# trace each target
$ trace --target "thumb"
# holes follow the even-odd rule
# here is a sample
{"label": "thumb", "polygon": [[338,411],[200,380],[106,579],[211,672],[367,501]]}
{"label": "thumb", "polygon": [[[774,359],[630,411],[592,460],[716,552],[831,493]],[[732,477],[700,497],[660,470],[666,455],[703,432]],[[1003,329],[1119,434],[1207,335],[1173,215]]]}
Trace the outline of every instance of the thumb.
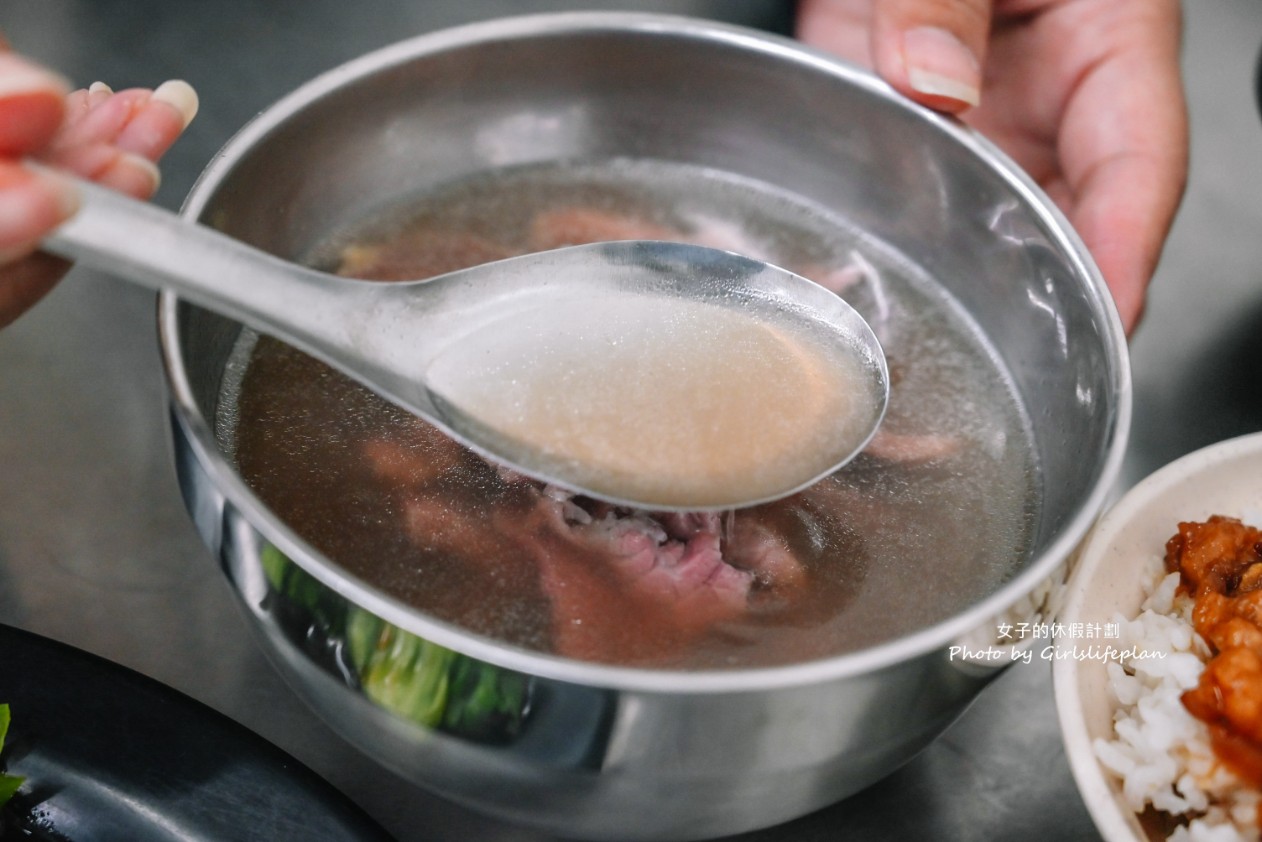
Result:
{"label": "thumb", "polygon": [[932,108],[956,114],[979,103],[982,83],[982,68],[991,19],[991,0],[873,0],[873,18],[871,24],[871,47],[876,70],[891,85],[905,95]]}

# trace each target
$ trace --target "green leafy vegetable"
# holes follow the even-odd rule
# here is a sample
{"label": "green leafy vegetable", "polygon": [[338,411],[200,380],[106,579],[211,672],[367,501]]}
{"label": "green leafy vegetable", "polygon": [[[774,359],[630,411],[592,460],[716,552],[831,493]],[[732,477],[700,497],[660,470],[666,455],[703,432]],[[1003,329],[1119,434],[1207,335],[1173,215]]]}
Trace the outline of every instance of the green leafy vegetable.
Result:
{"label": "green leafy vegetable", "polygon": [[[12,797],[24,781],[23,777],[16,776],[0,773],[0,807],[4,806]],[[0,752],[3,751],[5,737],[11,720],[10,707],[6,704],[0,704]]]}
{"label": "green leafy vegetable", "polygon": [[530,682],[527,676],[467,657],[404,631],[367,612],[352,607],[347,625],[347,647],[366,694],[380,705],[424,725],[489,742],[507,742],[518,734],[530,709]]}
{"label": "green leafy vegetable", "polygon": [[487,742],[508,743],[520,733],[530,709],[531,684],[528,676],[473,659],[405,631],[364,610],[351,606],[270,544],[261,553],[265,576],[281,601],[302,611],[301,635],[306,643],[319,639],[342,647],[352,672],[368,697],[380,705],[419,724]]}
{"label": "green leafy vegetable", "polygon": [[455,653],[382,622],[377,640],[360,667],[360,678],[366,694],[380,705],[423,725],[435,727],[441,724],[448,699],[449,683],[448,672]]}
{"label": "green leafy vegetable", "polygon": [[308,610],[316,624],[333,636],[341,636],[344,619],[344,601],[329,592],[328,588],[301,568],[275,547],[269,544],[264,547],[261,554],[261,562],[265,576],[275,591],[291,602]]}
{"label": "green leafy vegetable", "polygon": [[530,680],[526,675],[497,667],[462,655],[457,655],[450,671],[449,701],[445,710],[443,724],[451,732],[480,739],[485,742],[498,740],[508,741],[519,733],[530,708]]}

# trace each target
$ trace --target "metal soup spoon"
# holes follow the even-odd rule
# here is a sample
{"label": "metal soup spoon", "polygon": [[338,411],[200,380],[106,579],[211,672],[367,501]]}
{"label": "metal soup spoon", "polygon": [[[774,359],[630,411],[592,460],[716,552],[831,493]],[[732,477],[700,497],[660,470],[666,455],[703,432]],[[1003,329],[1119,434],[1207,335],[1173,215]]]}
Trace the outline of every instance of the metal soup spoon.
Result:
{"label": "metal soup spoon", "polygon": [[669,242],[623,241],[572,247],[497,261],[422,281],[384,283],[343,278],[287,262],[168,211],[80,182],[81,209],[42,243],[46,251],[155,289],[170,288],[182,298],[285,340],[433,424],[484,457],[536,479],[617,504],[658,511],[719,510],[756,504],[792,494],[841,467],[866,445],[883,416],[888,397],[888,371],[878,341],[862,317],[838,296],[789,271],[724,251]]}

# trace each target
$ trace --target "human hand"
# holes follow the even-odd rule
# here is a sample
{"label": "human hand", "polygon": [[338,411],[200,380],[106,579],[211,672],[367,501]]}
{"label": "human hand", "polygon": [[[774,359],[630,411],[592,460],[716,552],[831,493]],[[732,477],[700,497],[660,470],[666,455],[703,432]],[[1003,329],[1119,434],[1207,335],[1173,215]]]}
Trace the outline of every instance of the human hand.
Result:
{"label": "human hand", "polygon": [[896,90],[931,107],[956,114],[996,143],[1035,179],[1064,212],[1092,254],[1110,288],[1128,334],[1140,320],[1146,292],[1183,193],[1188,169],[1188,127],[1179,63],[1181,18],[1178,0],[993,0],[943,0],[800,0],[797,35],[805,42],[876,69]]}
{"label": "human hand", "polygon": [[160,182],[155,163],[189,123],[197,110],[197,96],[185,82],[167,82],[155,90],[133,89],[115,93],[102,83],[72,93],[61,78],[9,51],[0,38],[0,328],[9,323],[43,296],[69,268],[67,262],[36,251],[40,240],[75,211],[78,203],[72,184],[48,172],[37,173],[22,165],[23,158],[36,158],[54,167],[143,199],[151,197]]}

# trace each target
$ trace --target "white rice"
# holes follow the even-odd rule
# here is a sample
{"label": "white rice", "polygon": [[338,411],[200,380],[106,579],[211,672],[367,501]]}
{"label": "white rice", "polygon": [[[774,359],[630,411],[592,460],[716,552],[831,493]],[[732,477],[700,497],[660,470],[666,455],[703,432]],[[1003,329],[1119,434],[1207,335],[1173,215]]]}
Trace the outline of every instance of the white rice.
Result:
{"label": "white rice", "polygon": [[1112,619],[1120,628],[1119,650],[1133,649],[1142,656],[1107,664],[1112,693],[1118,704],[1114,717],[1116,739],[1094,741],[1095,752],[1102,765],[1121,779],[1125,801],[1137,814],[1149,807],[1189,820],[1169,837],[1173,842],[1246,842],[1259,839],[1258,812],[1259,796],[1216,760],[1211,747],[1208,727],[1186,710],[1180,699],[1183,692],[1195,686],[1211,652],[1191,625],[1192,597],[1178,594],[1179,573],[1165,574],[1161,559],[1153,558],[1145,574],[1152,587],[1138,617],[1130,620],[1119,614]]}

